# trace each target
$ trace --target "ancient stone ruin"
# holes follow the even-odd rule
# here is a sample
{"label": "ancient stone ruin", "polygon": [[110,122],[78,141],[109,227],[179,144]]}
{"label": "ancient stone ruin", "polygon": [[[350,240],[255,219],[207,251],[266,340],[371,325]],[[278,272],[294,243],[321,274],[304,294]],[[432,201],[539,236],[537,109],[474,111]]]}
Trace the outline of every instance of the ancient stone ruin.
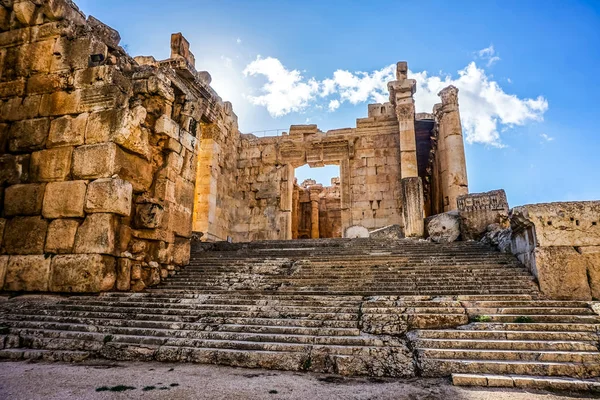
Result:
{"label": "ancient stone ruin", "polygon": [[[260,138],[240,132],[232,104],[222,100],[211,87],[210,73],[197,70],[189,42],[180,34],[171,35],[171,58],[131,57],[120,45],[120,33],[91,16],[85,17],[70,0],[0,0],[0,287],[7,296],[50,291],[67,297],[33,302],[4,298],[0,315],[0,358],[75,361],[91,357],[125,360],[183,361],[341,374],[403,377],[452,375],[454,384],[598,390],[600,372],[599,333],[600,267],[600,201],[528,205],[510,208],[503,190],[484,193],[469,193],[457,87],[449,86],[439,93],[440,101],[430,113],[416,112],[413,98],[417,83],[408,77],[407,62],[398,62],[395,81],[389,83],[390,102],[368,105],[367,117],[357,119],[355,127],[321,132],[316,125],[293,125],[281,136]],[[340,175],[325,187],[313,181],[296,182],[294,170],[302,166],[339,165]]]}

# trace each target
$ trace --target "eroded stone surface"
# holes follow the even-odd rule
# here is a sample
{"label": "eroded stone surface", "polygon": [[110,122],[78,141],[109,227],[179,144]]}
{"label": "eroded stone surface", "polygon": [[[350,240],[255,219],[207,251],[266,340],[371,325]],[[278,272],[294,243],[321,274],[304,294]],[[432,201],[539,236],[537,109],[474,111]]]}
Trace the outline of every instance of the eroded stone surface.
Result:
{"label": "eroded stone surface", "polygon": [[47,291],[48,289],[50,272],[51,258],[43,255],[28,255],[26,256],[12,256],[9,258],[4,286],[4,290],[9,291]]}
{"label": "eroded stone surface", "polygon": [[426,221],[426,228],[430,239],[437,243],[450,243],[458,239],[461,233],[460,226],[460,218],[457,212],[448,212],[429,217]]}
{"label": "eroded stone surface", "polygon": [[52,273],[50,279],[49,291],[58,292],[94,293],[111,290],[115,283],[117,275],[116,272],[116,261],[114,257],[96,254],[78,254],[74,255],[61,255],[55,256],[52,260]]}

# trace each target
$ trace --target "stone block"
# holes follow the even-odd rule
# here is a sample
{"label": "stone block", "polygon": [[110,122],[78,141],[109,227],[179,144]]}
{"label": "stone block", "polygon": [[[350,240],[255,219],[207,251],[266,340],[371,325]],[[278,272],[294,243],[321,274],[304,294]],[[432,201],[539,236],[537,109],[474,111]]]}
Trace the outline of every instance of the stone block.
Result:
{"label": "stone block", "polygon": [[479,375],[463,374],[452,374],[452,384],[456,386],[487,386],[487,380],[486,376]]}
{"label": "stone block", "polygon": [[112,255],[116,253],[116,245],[118,226],[118,218],[113,214],[108,214],[98,213],[88,215],[85,219],[83,223],[78,229],[75,239],[75,243],[73,252],[77,254],[90,254],[94,253]]}
{"label": "stone block", "polygon": [[177,199],[178,203],[187,208],[192,209],[194,205],[194,197],[195,183],[186,180],[178,177],[175,183],[175,198]]}
{"label": "stone block", "polygon": [[51,257],[47,257],[43,255],[22,255],[20,256],[12,256],[9,258],[4,286],[4,290],[9,291],[23,291],[39,292],[48,291],[51,262]]}
{"label": "stone block", "polygon": [[121,39],[119,32],[113,29],[92,16],[88,16],[88,24],[92,29],[95,34],[102,39],[102,41],[110,47],[114,49],[118,48],[119,43]]}
{"label": "stone block", "polygon": [[130,289],[131,281],[131,271],[133,262],[129,259],[123,258],[119,258],[117,266],[117,275],[116,286],[117,290],[123,291],[127,291]]}
{"label": "stone block", "polygon": [[77,293],[95,293],[107,291],[112,289],[116,281],[116,261],[114,257],[97,254],[74,254],[70,255],[59,255],[54,257],[52,261],[52,270],[50,280],[50,291],[54,292]]}
{"label": "stone block", "polygon": [[149,139],[149,131],[141,125],[145,121],[146,115],[146,108],[139,106],[131,110],[126,116],[124,125],[119,128],[115,135],[113,140],[117,143],[124,149],[128,151],[141,156],[146,160],[150,160],[151,154],[151,149]]}
{"label": "stone block", "polygon": [[89,183],[85,203],[85,211],[88,213],[113,213],[125,216],[131,215],[133,188],[131,183],[118,178],[102,178]]}
{"label": "stone block", "polygon": [[50,222],[46,239],[45,250],[47,253],[58,254],[71,253],[74,245],[76,232],[80,224],[78,220],[70,219],[57,219]]}
{"label": "stone block", "polygon": [[121,179],[131,182],[134,192],[142,192],[150,190],[153,183],[153,177],[152,164],[148,161],[136,155],[128,153],[119,149],[116,154],[115,165],[115,172]]}
{"label": "stone block", "polygon": [[161,225],[164,213],[164,207],[160,204],[156,202],[148,202],[144,203],[138,204],[136,206],[135,218],[134,220],[136,228],[147,229],[154,229],[160,227]]}
{"label": "stone block", "polygon": [[45,0],[42,5],[42,11],[47,18],[53,21],[63,20],[67,20],[79,25],[84,25],[86,21],[83,15],[76,7],[72,1],[66,0]]}
{"label": "stone block", "polygon": [[6,188],[4,195],[4,212],[5,216],[25,215],[25,216],[41,214],[42,204],[44,196],[45,184],[18,184]]}
{"label": "stone block", "polygon": [[104,143],[100,144],[80,146],[75,149],[73,153],[73,174],[75,178],[82,179],[91,179],[111,177],[115,172],[115,162],[117,151],[117,145],[113,143]]}
{"label": "stone block", "polygon": [[562,202],[535,204],[516,207],[511,211],[511,226],[517,231],[521,226],[534,225],[537,246],[541,247],[552,246],[600,246],[600,201],[582,201],[580,202]]}
{"label": "stone block", "polygon": [[28,255],[33,254],[44,254],[44,246],[48,225],[47,221],[38,216],[31,217],[15,217],[7,221],[4,234],[3,245],[4,251],[8,254]]}
{"label": "stone block", "polygon": [[39,113],[42,116],[60,116],[70,114],[76,114],[80,112],[81,93],[80,89],[72,92],[62,91],[42,95],[40,104]]}
{"label": "stone block", "polygon": [[175,240],[173,254],[173,263],[178,264],[176,265],[183,266],[189,264],[190,260],[191,248],[191,243],[190,239],[186,239],[177,237]]}
{"label": "stone block", "polygon": [[30,161],[30,155],[17,155],[5,154],[0,156],[0,185],[6,184],[7,185],[13,185],[27,181],[29,177]]}
{"label": "stone block", "polygon": [[36,5],[32,1],[28,0],[22,0],[13,4],[13,10],[16,17],[19,22],[24,25],[34,25],[36,18]]}
{"label": "stone block", "polygon": [[450,243],[456,241],[460,235],[460,219],[458,212],[452,211],[451,212],[443,213],[432,216],[426,219],[426,227],[429,239],[437,243]]}
{"label": "stone block", "polygon": [[37,41],[25,44],[19,48],[16,64],[17,73],[21,76],[29,76],[38,73],[49,73],[51,66],[54,59],[53,50],[55,43],[55,39],[41,40],[39,37]]}
{"label": "stone block", "polygon": [[59,148],[48,149],[35,152],[31,154],[30,175],[31,181],[41,182],[62,181],[66,180],[69,175],[71,167],[71,163],[73,151],[73,147],[57,147]]}
{"label": "stone block", "polygon": [[53,219],[57,218],[80,217],[84,217],[84,202],[87,188],[86,181],[76,181],[54,182],[47,184],[42,213],[45,218]]}
{"label": "stone block", "polygon": [[15,122],[12,125],[9,132],[9,148],[11,152],[26,152],[43,149],[46,143],[50,127],[50,121],[46,118],[41,118],[39,119],[33,119]]}
{"label": "stone block", "polygon": [[487,231],[488,224],[498,224],[504,228],[508,228],[508,214],[509,208],[504,189],[487,192],[481,193],[474,193],[458,197],[457,202],[459,213],[461,220],[461,232],[463,240],[480,240]]}
{"label": "stone block", "polygon": [[77,116],[78,117],[67,116],[58,118],[53,120],[50,126],[50,131],[47,143],[47,148],[66,146],[78,146],[84,144],[85,131],[87,124],[88,114],[84,113]]}
{"label": "stone block", "polygon": [[3,288],[5,280],[8,265],[9,257],[10,256],[0,256],[0,289]]}
{"label": "stone block", "polygon": [[192,233],[192,213],[191,209],[179,205],[170,203],[165,207],[165,211],[167,218],[163,220],[168,223],[168,230],[181,237],[190,238]]}
{"label": "stone block", "polygon": [[178,124],[166,115],[163,115],[157,119],[155,125],[155,134],[163,134],[168,136],[179,142],[179,133],[180,129]]}
{"label": "stone block", "polygon": [[68,89],[70,84],[70,78],[69,74],[65,72],[66,73],[53,74],[41,73],[30,76],[27,82],[25,90],[27,94],[45,94]]}
{"label": "stone block", "polygon": [[5,98],[17,96],[23,96],[25,92],[25,78],[18,78],[18,79],[7,82],[0,83],[0,98]]}
{"label": "stone block", "polygon": [[[560,247],[539,247],[534,250],[535,262],[540,289],[543,293],[551,299],[568,300],[591,300],[592,296],[588,274],[588,268],[594,268],[592,263],[593,259],[584,256],[576,251],[573,247],[562,246]],[[596,262],[600,262],[600,257],[598,257]]]}
{"label": "stone block", "polygon": [[40,105],[42,99],[42,95],[30,95],[32,96],[20,97],[14,97],[5,102],[1,106],[1,118],[6,121],[18,121],[35,118],[39,116]]}
{"label": "stone block", "polygon": [[89,114],[87,126],[85,133],[85,144],[94,144],[112,141],[118,129],[123,125],[126,111],[122,109],[110,109]]}
{"label": "stone block", "polygon": [[363,226],[359,225],[355,225],[347,228],[344,233],[344,237],[347,238],[369,238],[370,236],[368,229]]}

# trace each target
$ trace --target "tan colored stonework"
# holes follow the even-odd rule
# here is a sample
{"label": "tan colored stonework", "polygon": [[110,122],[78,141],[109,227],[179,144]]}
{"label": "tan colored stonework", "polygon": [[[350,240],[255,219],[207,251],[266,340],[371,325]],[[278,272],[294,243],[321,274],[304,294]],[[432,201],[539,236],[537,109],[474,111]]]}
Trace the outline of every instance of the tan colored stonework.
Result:
{"label": "tan colored stonework", "polygon": [[[0,20],[0,67],[2,78],[0,85],[0,203],[2,210],[0,242],[2,254],[25,258],[11,263],[7,290],[94,291],[113,290],[116,280],[116,265],[127,266],[119,268],[119,290],[154,285],[176,268],[188,262],[201,124],[210,125],[238,134],[236,117],[229,103],[224,103],[210,86],[209,73],[196,71],[188,42],[179,34],[173,36],[172,57],[161,62],[147,56],[135,61],[119,46],[120,34],[93,17],[86,18],[70,0],[27,1],[2,2]],[[143,277],[131,277],[132,262],[142,262]],[[56,267],[53,275],[30,272],[47,267],[49,262]],[[236,166],[236,159],[230,157],[225,162],[232,171]],[[221,193],[232,192],[237,184],[230,182]],[[103,267],[111,257],[116,257],[112,267]],[[223,233],[230,221],[224,220]]]}
{"label": "tan colored stonework", "polygon": [[510,220],[513,233],[512,238],[512,251],[531,271],[538,279],[542,291],[551,298],[581,300],[600,299],[600,226],[600,201],[586,201],[584,202],[563,202],[536,204],[516,207],[511,210]]}
{"label": "tan colored stonework", "polygon": [[[223,101],[210,86],[210,73],[195,70],[195,58],[188,41],[180,34],[172,34],[170,59],[159,61],[149,56],[130,58],[119,45],[120,34],[93,17],[86,18],[70,0],[39,1],[4,2],[1,7],[8,23],[1,35],[0,49],[11,49],[9,58],[0,50],[3,75],[0,90],[0,194],[6,220],[1,251],[12,256],[47,254],[50,260],[72,254],[116,256],[120,290],[139,290],[155,284],[189,260],[189,241],[194,230],[202,232],[204,240],[230,240],[291,239],[297,232],[298,204],[294,197],[294,169],[301,166],[339,165],[341,179],[331,189],[310,194],[310,237],[338,236],[353,224],[373,229],[391,225],[406,226],[406,221],[422,219],[425,206],[408,203],[400,178],[426,178],[423,167],[432,144],[433,118],[421,123],[413,107],[414,81],[407,79],[407,63],[398,63],[397,79],[390,87],[390,103],[369,105],[367,118],[358,119],[355,127],[322,132],[314,125],[294,125],[282,136],[261,138],[240,132],[232,104]],[[79,281],[59,290],[109,290],[106,283],[87,286]],[[136,266],[120,259],[140,263],[141,277],[133,273]],[[61,282],[53,281],[52,288],[59,288]]]}

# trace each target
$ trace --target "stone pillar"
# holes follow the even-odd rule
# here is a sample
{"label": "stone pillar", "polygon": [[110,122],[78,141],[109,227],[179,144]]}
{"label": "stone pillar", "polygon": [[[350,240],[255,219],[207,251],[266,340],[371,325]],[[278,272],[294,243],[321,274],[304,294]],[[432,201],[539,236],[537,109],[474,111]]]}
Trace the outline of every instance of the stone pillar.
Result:
{"label": "stone pillar", "polygon": [[311,239],[319,239],[319,192],[321,191],[315,190],[310,190],[311,212]]}
{"label": "stone pillar", "polygon": [[424,215],[423,206],[424,202],[422,181],[420,177],[414,177],[410,178],[406,178],[401,180],[402,191],[403,207],[404,233],[405,237],[423,237],[424,233]]}
{"label": "stone pillar", "polygon": [[388,88],[390,92],[390,101],[395,108],[396,113],[399,125],[400,143],[400,160],[401,178],[416,177],[418,176],[416,149],[415,124],[414,125],[415,113],[414,101],[413,96],[416,89],[416,81],[412,79],[407,79],[407,74],[408,68],[406,62],[397,62],[396,81],[388,83]]}
{"label": "stone pillar", "polygon": [[444,212],[457,209],[457,197],[468,194],[468,185],[464,144],[458,104],[458,89],[453,86],[449,86],[437,94],[442,98],[442,103],[436,109],[439,131],[440,151],[440,166],[441,172]]}
{"label": "stone pillar", "polygon": [[415,128],[415,109],[413,96],[416,90],[416,81],[412,79],[407,79],[408,66],[406,62],[397,62],[396,80],[387,84],[390,92],[390,101],[395,108],[399,125],[400,145],[400,163],[404,228],[406,237],[422,237],[424,233],[424,201],[422,180],[418,175]]}
{"label": "stone pillar", "polygon": [[298,239],[299,219],[299,214],[300,210],[299,209],[300,205],[299,200],[299,191],[298,187],[295,183],[293,187],[292,198],[292,239]]}

